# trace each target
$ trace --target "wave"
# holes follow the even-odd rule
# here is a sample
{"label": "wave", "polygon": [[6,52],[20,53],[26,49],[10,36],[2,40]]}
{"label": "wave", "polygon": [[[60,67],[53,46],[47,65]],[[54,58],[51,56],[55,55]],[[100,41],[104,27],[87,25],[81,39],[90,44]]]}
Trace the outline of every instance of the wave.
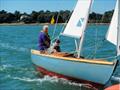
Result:
{"label": "wave", "polygon": [[52,83],[63,82],[65,84],[73,85],[77,86],[81,86],[83,84],[74,83],[70,82],[67,80],[62,78],[58,78],[54,76],[55,77],[51,77],[47,75],[42,78],[34,78],[20,77],[13,77],[9,75],[8,77],[13,79],[27,82],[40,82],[40,83],[48,81]]}
{"label": "wave", "polygon": [[[58,78],[54,76],[55,77],[51,77],[47,75],[42,78],[36,78],[22,77],[14,77],[10,75],[7,75],[8,78],[14,79],[27,82],[42,82],[40,83],[47,81],[54,83],[54,82],[58,83],[56,82],[64,82],[62,83],[76,86],[80,86],[82,85],[77,83],[71,82],[70,82],[67,80],[62,78]],[[16,71],[34,71],[32,68],[31,70],[28,68],[21,68],[19,67],[17,68],[10,64],[5,64],[7,65],[1,65],[0,67],[0,71],[6,71],[10,69],[16,69]]]}
{"label": "wave", "polygon": [[0,68],[1,73],[2,72],[6,71],[5,72],[9,71],[7,72],[13,71],[20,72],[24,72],[28,71],[36,75],[39,73],[33,69],[35,68],[29,68],[25,67],[27,68],[17,67],[10,64],[5,64],[7,65],[1,65]]}
{"label": "wave", "polygon": [[0,47],[3,48],[12,50],[24,52],[29,52],[29,49],[27,48],[14,46],[8,43],[4,43],[0,42]]}
{"label": "wave", "polygon": [[[88,84],[80,83],[76,82],[78,83],[70,81],[62,78],[58,78],[54,76],[55,77],[51,77],[47,75],[42,78],[34,78],[36,77],[32,78],[34,76],[31,77],[27,76],[29,77],[24,76],[20,77],[16,76],[13,75],[13,77],[11,74],[7,73],[7,75],[5,77],[9,79],[17,80],[30,83],[36,83],[40,84],[45,82],[56,83],[61,83],[65,85],[75,86],[78,87],[93,88],[95,90],[94,87]],[[12,69],[13,72],[13,69],[17,71],[23,71],[24,72],[29,71],[34,75],[38,75],[38,73],[37,73],[32,69],[31,68],[31,72],[29,68],[21,68],[19,67],[17,68],[10,64],[6,64],[8,65],[4,65],[0,66],[0,71],[8,71],[6,70],[11,71],[8,69]]]}
{"label": "wave", "polygon": [[68,80],[62,78],[58,78],[54,76],[55,77],[51,77],[47,75],[42,78],[36,78],[22,77],[12,77],[9,75],[6,77],[16,80],[18,80],[31,83],[34,82],[39,83],[43,83],[47,81],[47,82],[54,83],[61,83],[67,85],[79,87],[92,88],[94,90],[96,90],[96,88],[88,84],[80,83],[72,82]]}
{"label": "wave", "polygon": [[12,77],[12,79],[14,79],[27,82],[40,82],[41,83],[47,81],[54,82],[58,82],[58,79],[56,77],[52,77],[52,78],[48,76],[43,77],[45,78],[33,78],[21,77]]}
{"label": "wave", "polygon": [[112,76],[111,80],[114,81],[119,82],[120,84],[120,77]]}
{"label": "wave", "polygon": [[14,67],[10,64],[6,64],[8,65],[1,65],[0,67],[0,71],[3,71],[7,69],[7,68]]}

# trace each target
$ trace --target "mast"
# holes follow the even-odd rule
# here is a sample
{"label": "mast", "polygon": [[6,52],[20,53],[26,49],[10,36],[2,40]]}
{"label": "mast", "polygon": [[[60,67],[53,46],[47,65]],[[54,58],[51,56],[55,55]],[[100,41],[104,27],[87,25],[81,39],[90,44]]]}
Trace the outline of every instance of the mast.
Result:
{"label": "mast", "polygon": [[86,23],[83,30],[82,35],[80,39],[80,41],[78,51],[78,58],[80,58],[82,46],[84,40],[84,36],[87,25],[88,20],[89,16],[89,15],[93,1],[91,1],[89,9],[89,13],[87,14],[85,18],[88,19],[84,22]]}
{"label": "mast", "polygon": [[118,21],[117,25],[118,23],[117,28],[117,56],[119,56],[120,54],[120,0],[118,0]]}

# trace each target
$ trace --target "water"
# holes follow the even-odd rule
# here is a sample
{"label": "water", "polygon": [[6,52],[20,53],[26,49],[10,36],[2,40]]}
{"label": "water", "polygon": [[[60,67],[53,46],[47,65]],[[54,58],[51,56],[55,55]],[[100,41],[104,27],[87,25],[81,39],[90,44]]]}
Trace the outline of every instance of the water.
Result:
{"label": "water", "polygon": [[[31,49],[37,49],[38,43],[37,45],[39,31],[43,28],[42,27],[41,25],[21,25],[19,26],[0,26],[0,89],[3,90],[91,90],[84,84],[71,82],[67,80],[61,79],[55,78],[57,77],[52,77],[46,76],[42,78],[40,78],[38,74],[39,74],[34,68],[34,67],[31,61],[30,52]],[[115,56],[115,47],[105,40],[104,41],[104,37],[107,31],[108,27],[107,25],[97,25],[99,26],[94,25],[89,25],[85,34],[86,37],[84,41],[84,45],[82,55],[88,58],[105,58],[113,56]],[[61,41],[61,45],[62,51],[67,51],[72,52],[75,48],[74,39],[66,37],[60,37]],[[119,63],[113,77],[106,86],[112,85],[118,83],[119,83],[120,79],[120,63]],[[55,32],[55,36],[57,36],[60,32],[62,28],[62,25],[58,25],[57,27],[57,31]],[[50,27],[49,25],[49,33],[51,37],[53,32],[54,27],[52,24]],[[111,59],[106,59],[109,60],[113,60]],[[94,38],[97,37],[97,39]],[[95,49],[96,47],[96,51]]]}

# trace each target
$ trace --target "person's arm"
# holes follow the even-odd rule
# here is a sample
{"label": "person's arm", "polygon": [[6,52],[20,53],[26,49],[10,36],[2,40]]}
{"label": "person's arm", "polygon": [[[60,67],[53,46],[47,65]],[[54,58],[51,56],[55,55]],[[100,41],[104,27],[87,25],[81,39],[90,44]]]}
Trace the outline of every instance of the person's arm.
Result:
{"label": "person's arm", "polygon": [[44,34],[43,37],[44,44],[49,48],[50,46],[50,40],[47,35]]}

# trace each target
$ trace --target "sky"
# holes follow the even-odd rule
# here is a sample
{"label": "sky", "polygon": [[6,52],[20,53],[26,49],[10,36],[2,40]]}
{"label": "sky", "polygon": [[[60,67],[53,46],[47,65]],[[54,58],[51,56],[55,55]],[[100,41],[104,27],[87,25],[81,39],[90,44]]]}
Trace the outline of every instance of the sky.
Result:
{"label": "sky", "polygon": [[[24,13],[22,12],[31,13],[34,9],[34,11],[38,11],[42,10],[46,11],[47,10],[52,11],[67,10],[73,10],[76,4],[77,0],[0,0],[0,10],[5,10],[9,12],[13,12],[12,13],[16,11],[16,10],[21,12]],[[108,11],[114,9],[116,1],[117,0],[94,0],[93,6],[92,7],[91,12],[101,13],[101,14],[105,12],[106,11]]]}

